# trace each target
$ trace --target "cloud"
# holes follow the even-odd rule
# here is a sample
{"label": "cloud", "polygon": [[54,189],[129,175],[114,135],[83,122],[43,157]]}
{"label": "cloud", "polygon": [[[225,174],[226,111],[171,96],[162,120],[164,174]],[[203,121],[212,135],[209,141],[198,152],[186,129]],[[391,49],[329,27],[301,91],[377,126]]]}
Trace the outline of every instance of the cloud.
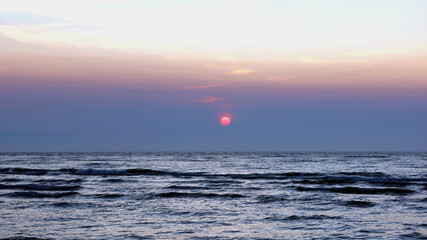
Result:
{"label": "cloud", "polygon": [[221,98],[210,96],[204,96],[204,98],[202,99],[196,100],[192,102],[203,103],[213,103],[219,101],[224,101],[226,100]]}
{"label": "cloud", "polygon": [[225,56],[216,56],[216,58],[220,61],[227,62],[231,61],[235,61],[236,59],[235,57],[227,55],[223,55]]}
{"label": "cloud", "polygon": [[354,51],[347,52],[343,53],[346,55],[357,56],[359,57],[364,56],[368,56],[385,55],[404,54],[405,52],[399,50],[387,49],[375,49],[377,50],[372,50]]}
{"label": "cloud", "polygon": [[22,42],[36,43],[46,45],[50,45],[54,44],[59,45],[63,45],[63,44],[80,47],[94,46],[106,49],[131,49],[141,45],[136,41],[128,41],[125,39],[111,37],[100,31],[93,31],[94,28],[84,29],[77,25],[75,29],[70,25],[56,24],[52,24],[50,25],[18,26],[10,25],[0,25],[0,34],[6,37]]}
{"label": "cloud", "polygon": [[267,77],[267,80],[275,81],[280,80],[284,79],[283,78],[279,76],[269,76],[271,77]]}
{"label": "cloud", "polygon": [[323,61],[316,59],[313,58],[309,56],[303,56],[305,57],[300,57],[296,59],[301,62],[308,63],[319,64],[324,63]]}
{"label": "cloud", "polygon": [[219,84],[211,84],[198,86],[194,86],[186,88],[184,88],[185,90],[194,89],[202,89],[214,87],[221,87],[229,85],[229,83],[221,83]]}
{"label": "cloud", "polygon": [[236,69],[232,71],[228,74],[235,75],[244,75],[252,73],[256,72],[254,71],[256,70],[248,69]]}
{"label": "cloud", "polygon": [[70,23],[67,20],[59,18],[32,13],[1,13],[0,16],[0,25],[37,25],[44,24],[65,23]]}
{"label": "cloud", "polygon": [[372,67],[374,64],[372,62],[364,61],[361,60],[356,58],[353,58],[352,61],[353,62],[364,65],[364,66],[368,67]]}

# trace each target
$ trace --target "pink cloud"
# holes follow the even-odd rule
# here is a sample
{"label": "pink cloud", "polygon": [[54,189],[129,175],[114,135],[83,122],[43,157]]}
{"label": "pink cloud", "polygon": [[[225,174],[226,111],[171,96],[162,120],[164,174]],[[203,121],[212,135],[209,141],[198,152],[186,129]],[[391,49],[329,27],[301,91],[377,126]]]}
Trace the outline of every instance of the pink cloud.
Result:
{"label": "pink cloud", "polygon": [[224,101],[226,100],[221,98],[210,96],[206,96],[202,99],[192,101],[194,102],[201,103],[213,103],[219,101]]}
{"label": "pink cloud", "polygon": [[275,81],[278,80],[282,80],[282,77],[278,76],[269,76],[271,77],[267,77],[267,80]]}
{"label": "pink cloud", "polygon": [[229,85],[229,83],[222,83],[220,84],[210,84],[206,85],[196,86],[185,88],[183,89],[202,89],[214,87],[221,87]]}

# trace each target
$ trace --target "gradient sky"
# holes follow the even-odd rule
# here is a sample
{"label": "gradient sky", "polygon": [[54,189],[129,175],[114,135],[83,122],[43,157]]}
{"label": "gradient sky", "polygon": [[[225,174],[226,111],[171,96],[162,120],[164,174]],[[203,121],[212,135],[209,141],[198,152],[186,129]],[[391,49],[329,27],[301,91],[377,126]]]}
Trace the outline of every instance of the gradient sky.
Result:
{"label": "gradient sky", "polygon": [[[89,1],[31,0],[0,1],[0,151],[427,151],[427,0],[309,0],[291,1],[277,0],[179,1],[93,0]],[[231,126],[221,126],[218,119],[225,114],[233,116]]]}

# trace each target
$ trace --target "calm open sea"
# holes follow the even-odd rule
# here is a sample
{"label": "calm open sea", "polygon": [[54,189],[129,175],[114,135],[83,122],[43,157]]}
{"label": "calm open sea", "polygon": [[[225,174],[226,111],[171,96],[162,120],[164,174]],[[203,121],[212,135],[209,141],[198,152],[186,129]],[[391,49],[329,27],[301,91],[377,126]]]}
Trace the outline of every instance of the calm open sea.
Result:
{"label": "calm open sea", "polygon": [[37,238],[44,239],[313,239],[427,239],[427,153],[359,153],[0,153],[0,238],[13,239]]}

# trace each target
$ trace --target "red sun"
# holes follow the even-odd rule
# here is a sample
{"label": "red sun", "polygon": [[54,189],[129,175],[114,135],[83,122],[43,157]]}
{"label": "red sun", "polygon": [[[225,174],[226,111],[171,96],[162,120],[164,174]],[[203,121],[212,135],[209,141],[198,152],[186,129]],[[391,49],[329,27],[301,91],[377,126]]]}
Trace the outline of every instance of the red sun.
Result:
{"label": "red sun", "polygon": [[220,119],[220,123],[225,126],[228,126],[231,122],[231,121],[230,117],[225,116]]}

